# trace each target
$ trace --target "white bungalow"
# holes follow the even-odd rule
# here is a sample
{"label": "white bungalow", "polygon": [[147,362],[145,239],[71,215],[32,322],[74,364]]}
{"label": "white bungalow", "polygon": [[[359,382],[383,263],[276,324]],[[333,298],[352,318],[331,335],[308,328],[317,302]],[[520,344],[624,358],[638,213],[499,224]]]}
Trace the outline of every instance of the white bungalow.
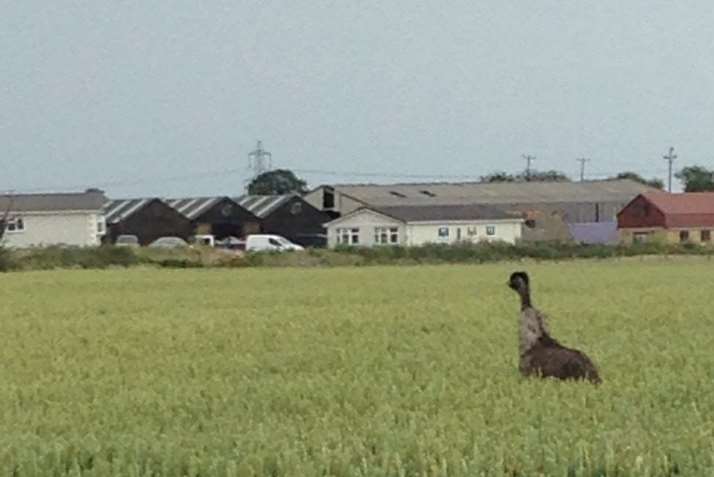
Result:
{"label": "white bungalow", "polygon": [[9,195],[0,197],[0,219],[7,216],[2,244],[11,247],[25,247],[55,245],[94,246],[99,245],[105,232],[105,223],[102,208],[106,199],[102,191],[91,189],[82,193],[61,193]]}
{"label": "white bungalow", "polygon": [[374,208],[370,207],[362,207],[325,224],[327,231],[329,248],[333,248],[339,245],[361,246],[394,245],[416,246],[428,243],[439,243],[450,244],[458,242],[499,241],[514,243],[520,239],[524,220],[521,216],[510,214],[499,208],[477,205],[406,206]]}

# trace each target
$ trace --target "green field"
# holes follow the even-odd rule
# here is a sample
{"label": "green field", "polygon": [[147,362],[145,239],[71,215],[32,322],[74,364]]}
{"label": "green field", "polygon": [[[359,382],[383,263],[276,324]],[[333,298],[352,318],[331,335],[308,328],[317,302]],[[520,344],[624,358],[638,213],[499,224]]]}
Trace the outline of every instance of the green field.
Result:
{"label": "green field", "polygon": [[[0,475],[31,476],[89,475],[168,476],[269,476],[676,475],[714,475],[714,353],[713,262],[697,258],[519,264],[311,269],[161,270],[64,271],[0,274]],[[517,296],[504,285],[511,270],[524,267],[531,273],[535,305],[549,314],[552,333],[565,344],[583,348],[599,365],[604,385],[521,379],[517,373]]]}

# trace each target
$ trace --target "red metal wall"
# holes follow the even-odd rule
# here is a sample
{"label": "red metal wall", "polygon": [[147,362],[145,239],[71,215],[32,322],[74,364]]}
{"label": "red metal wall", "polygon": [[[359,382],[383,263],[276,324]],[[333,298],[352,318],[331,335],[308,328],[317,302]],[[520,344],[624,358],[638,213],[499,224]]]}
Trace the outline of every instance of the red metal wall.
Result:
{"label": "red metal wall", "polygon": [[639,196],[621,210],[617,217],[619,228],[665,227],[665,215],[643,196]]}

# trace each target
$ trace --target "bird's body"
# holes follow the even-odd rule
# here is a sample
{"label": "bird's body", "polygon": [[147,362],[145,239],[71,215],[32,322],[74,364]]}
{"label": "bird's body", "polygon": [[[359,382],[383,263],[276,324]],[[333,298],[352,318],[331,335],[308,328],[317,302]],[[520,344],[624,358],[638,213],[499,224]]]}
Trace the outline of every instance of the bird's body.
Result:
{"label": "bird's body", "polygon": [[551,377],[559,379],[586,379],[594,383],[601,383],[597,368],[589,357],[582,352],[564,346],[551,336],[548,329],[546,316],[537,309],[531,305],[531,301],[528,276],[523,272],[516,272],[511,277],[509,286],[517,292],[521,299],[521,307],[519,333],[519,370],[522,375],[527,376]]}

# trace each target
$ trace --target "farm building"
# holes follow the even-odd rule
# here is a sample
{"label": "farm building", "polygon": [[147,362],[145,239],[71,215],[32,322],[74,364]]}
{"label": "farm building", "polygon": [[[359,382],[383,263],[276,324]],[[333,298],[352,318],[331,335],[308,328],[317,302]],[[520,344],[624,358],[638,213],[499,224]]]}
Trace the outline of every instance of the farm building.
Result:
{"label": "farm building", "polygon": [[688,193],[678,193],[672,194],[663,192],[638,195],[618,213],[618,227],[620,242],[627,243],[653,241],[658,241],[674,243],[685,242],[707,244],[711,243],[711,233],[714,228],[714,192]]}
{"label": "farm building", "polygon": [[147,245],[158,238],[168,236],[178,237],[187,240],[193,235],[193,224],[188,218],[158,198],[137,198],[133,199],[108,200],[104,206],[104,211],[107,228],[107,234],[104,242],[114,243],[119,235],[135,235],[138,239],[140,245]]}
{"label": "farm building", "polygon": [[102,205],[106,199],[102,191],[91,189],[82,193],[66,193],[24,194],[0,197],[0,217],[8,213],[5,233],[2,239],[2,244],[11,247],[23,247],[57,245],[84,246],[95,246],[100,244],[105,231],[105,224],[102,212]]}
{"label": "farm building", "polygon": [[475,205],[457,206],[426,206],[403,206],[375,208],[369,207],[362,207],[327,223],[328,246],[332,248],[338,245],[364,246],[393,245],[417,246],[429,243],[437,243],[450,244],[458,242],[499,241],[514,243],[521,238],[521,232],[524,219],[518,214],[514,215],[496,207]]}
{"label": "farm building", "polygon": [[239,238],[252,233],[260,233],[260,219],[229,197],[200,197],[198,198],[164,199],[167,204],[189,219],[193,225],[195,234],[208,234],[213,235],[219,240],[230,236]]}
{"label": "farm building", "polygon": [[336,212],[343,215],[362,207],[382,207],[440,205],[445,206],[470,205],[489,205],[513,212],[519,212],[528,216],[528,227],[524,231],[523,240],[572,240],[567,224],[578,223],[614,222],[621,208],[639,194],[658,190],[631,180],[625,179],[575,182],[540,182],[494,183],[471,182],[457,183],[425,183],[380,185],[350,184],[318,187],[305,195],[305,200],[321,210]]}
{"label": "farm building", "polygon": [[280,235],[295,243],[305,246],[325,246],[326,240],[323,224],[331,220],[333,216],[314,207],[297,194],[287,194],[285,195],[246,195],[234,198],[235,202],[248,210],[261,220],[261,232]]}

